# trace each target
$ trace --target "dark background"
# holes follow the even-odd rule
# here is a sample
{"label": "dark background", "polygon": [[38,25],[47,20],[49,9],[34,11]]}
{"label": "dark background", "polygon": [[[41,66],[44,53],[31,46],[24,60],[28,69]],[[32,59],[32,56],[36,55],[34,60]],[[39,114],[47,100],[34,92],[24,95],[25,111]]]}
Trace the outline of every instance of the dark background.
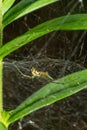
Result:
{"label": "dark background", "polygon": [[[87,32],[83,30],[84,31],[56,31],[35,40],[25,46],[24,46],[13,53],[12,53],[4,59],[4,83],[3,81],[4,87],[4,108],[8,110],[14,109],[15,108],[30,95],[47,83],[47,81],[43,79],[34,79],[33,81],[26,79],[19,74],[17,70],[14,66],[14,64],[24,73],[28,75],[29,73],[30,75],[30,69],[31,67],[35,67],[40,70],[47,71],[48,71],[51,76],[55,79],[79,70],[85,69],[87,65],[87,45],[86,47],[87,41]],[[87,130],[87,95],[87,90],[85,90],[81,92],[49,106],[39,110],[31,114],[25,118],[21,121],[19,121],[14,124],[8,129],[13,130],[19,130],[20,128],[20,122],[22,126],[22,130],[78,130]],[[4,39],[3,38],[4,44],[7,42],[24,33],[28,30],[39,24],[51,19],[61,16],[66,15],[69,13],[73,14],[80,13],[87,13],[87,0],[84,0],[82,4],[79,0],[62,0],[60,1],[45,7],[23,17],[7,26],[4,30],[4,35],[3,33]],[[16,0],[15,4],[18,2]]]}

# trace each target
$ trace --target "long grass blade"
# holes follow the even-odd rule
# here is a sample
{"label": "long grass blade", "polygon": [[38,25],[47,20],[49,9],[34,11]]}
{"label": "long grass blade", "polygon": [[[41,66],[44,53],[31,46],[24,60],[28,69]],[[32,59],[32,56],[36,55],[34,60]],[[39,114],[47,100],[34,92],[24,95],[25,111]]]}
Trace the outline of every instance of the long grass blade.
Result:
{"label": "long grass blade", "polygon": [[7,43],[1,48],[0,49],[0,58],[3,58],[12,52],[26,44],[40,37],[53,31],[60,30],[87,30],[87,14],[74,14],[76,15],[64,16],[60,17],[52,20],[50,20],[35,27],[28,31],[23,35],[19,37],[18,37],[11,41]]}
{"label": "long grass blade", "polygon": [[59,1],[57,0],[21,0],[21,1],[7,12],[4,16],[3,21],[3,25],[5,26],[17,19],[35,10],[45,6],[54,2]]}
{"label": "long grass blade", "polygon": [[2,15],[4,15],[13,4],[15,1],[16,0],[3,0],[2,9]]}
{"label": "long grass blade", "polygon": [[82,70],[84,71],[80,71],[69,75],[55,81],[53,81],[53,82],[46,85],[31,96],[25,100],[22,104],[15,109],[8,120],[8,122],[9,124],[29,114],[34,111],[39,109],[43,107],[51,104],[57,101],[69,96],[86,88],[87,88],[87,70]]}

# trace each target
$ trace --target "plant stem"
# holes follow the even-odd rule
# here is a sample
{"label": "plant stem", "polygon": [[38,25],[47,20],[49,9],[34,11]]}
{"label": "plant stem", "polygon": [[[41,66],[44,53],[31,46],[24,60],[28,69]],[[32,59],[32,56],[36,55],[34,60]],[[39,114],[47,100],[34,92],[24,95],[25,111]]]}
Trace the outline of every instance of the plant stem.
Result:
{"label": "plant stem", "polygon": [[[3,105],[2,92],[2,67],[3,69],[2,59],[0,59],[0,119],[1,117],[1,113],[3,109]],[[0,0],[0,48],[2,45],[2,0]]]}
{"label": "plant stem", "polygon": [[3,108],[3,103],[2,94],[3,96],[2,91],[2,71],[3,65],[2,64],[2,60],[0,60],[0,114],[2,112]]}
{"label": "plant stem", "polygon": [[2,45],[2,0],[0,0],[0,48]]}

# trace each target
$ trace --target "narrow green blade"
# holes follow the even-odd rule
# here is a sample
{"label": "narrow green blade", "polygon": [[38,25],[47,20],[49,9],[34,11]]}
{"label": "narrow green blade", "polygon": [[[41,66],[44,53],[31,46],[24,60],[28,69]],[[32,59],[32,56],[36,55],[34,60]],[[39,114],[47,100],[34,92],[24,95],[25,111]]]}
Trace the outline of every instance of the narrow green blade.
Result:
{"label": "narrow green blade", "polygon": [[60,30],[87,30],[87,14],[74,14],[76,15],[65,16],[57,18],[56,19],[50,20],[37,26],[33,28],[23,35],[7,43],[1,48],[0,49],[0,58],[3,58],[12,52],[26,44],[40,37],[53,31]]}
{"label": "narrow green blade", "polygon": [[15,1],[16,0],[3,0],[2,11],[2,15],[4,15],[13,4]]}
{"label": "narrow green blade", "polygon": [[57,1],[59,0],[21,0],[20,2],[8,11],[5,15],[3,19],[3,25],[5,26],[17,19],[35,10],[47,5]]}
{"label": "narrow green blade", "polygon": [[8,120],[8,122],[9,124],[29,114],[34,111],[43,107],[51,104],[57,101],[69,96],[86,88],[87,88],[87,70],[82,70],[84,71],[81,71],[74,73],[52,82],[46,85],[31,96],[25,100],[22,104],[15,109]]}

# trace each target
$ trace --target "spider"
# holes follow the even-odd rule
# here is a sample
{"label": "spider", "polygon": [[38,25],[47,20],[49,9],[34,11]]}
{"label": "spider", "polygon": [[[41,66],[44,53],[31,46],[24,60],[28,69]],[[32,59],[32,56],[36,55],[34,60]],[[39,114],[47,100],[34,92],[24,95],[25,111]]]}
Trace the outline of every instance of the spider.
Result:
{"label": "spider", "polygon": [[47,78],[51,80],[55,80],[48,74],[48,72],[41,71],[37,71],[36,68],[32,67],[31,70],[32,76],[26,75],[21,72],[19,68],[15,65],[16,68],[21,75],[26,78],[32,79],[36,77],[40,77]]}
{"label": "spider", "polygon": [[48,78],[52,80],[54,79],[48,74],[48,72],[41,71],[37,71],[33,66],[31,69],[32,76],[35,77],[39,77]]}

